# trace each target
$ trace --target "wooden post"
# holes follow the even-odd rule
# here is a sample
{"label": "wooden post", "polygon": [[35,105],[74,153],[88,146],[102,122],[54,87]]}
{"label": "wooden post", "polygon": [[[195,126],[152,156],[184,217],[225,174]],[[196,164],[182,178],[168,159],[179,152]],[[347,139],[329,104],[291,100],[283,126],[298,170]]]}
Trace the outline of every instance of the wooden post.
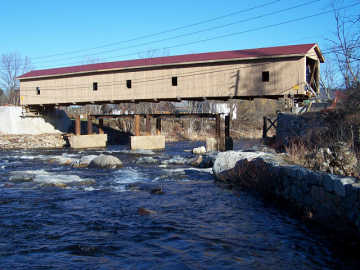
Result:
{"label": "wooden post", "polygon": [[75,119],[75,135],[77,136],[81,135],[81,128],[80,115],[77,115]]}
{"label": "wooden post", "polygon": [[232,150],[233,150],[233,140],[230,136],[230,114],[229,114],[225,116],[225,151]]}
{"label": "wooden post", "polygon": [[216,140],[217,148],[218,151],[221,151],[221,144],[222,146],[221,141],[221,119],[220,114],[216,114],[216,125],[215,132],[216,132],[215,136]]}
{"label": "wooden post", "polygon": [[265,115],[263,118],[263,138],[266,138],[267,136],[267,118]]}
{"label": "wooden post", "polygon": [[230,115],[226,115],[225,118],[225,137],[230,137]]}
{"label": "wooden post", "polygon": [[157,118],[156,119],[156,135],[161,135],[161,118],[159,117]]}
{"label": "wooden post", "polygon": [[135,136],[140,136],[140,115],[135,115],[135,119],[134,117],[135,123],[134,125],[135,129]]}
{"label": "wooden post", "polygon": [[104,119],[102,118],[99,119],[99,124],[98,128],[99,130],[99,134],[104,134],[103,125],[104,127]]}
{"label": "wooden post", "polygon": [[216,139],[220,141],[221,130],[220,129],[221,127],[220,126],[221,122],[219,121],[221,121],[220,114],[216,114],[216,129],[215,127],[216,132],[215,137],[216,135]]}
{"label": "wooden post", "polygon": [[151,134],[151,115],[147,114],[146,117],[146,135],[150,136]]}
{"label": "wooden post", "polygon": [[91,115],[88,115],[87,118],[87,132],[89,135],[93,133],[92,124],[92,119]]}

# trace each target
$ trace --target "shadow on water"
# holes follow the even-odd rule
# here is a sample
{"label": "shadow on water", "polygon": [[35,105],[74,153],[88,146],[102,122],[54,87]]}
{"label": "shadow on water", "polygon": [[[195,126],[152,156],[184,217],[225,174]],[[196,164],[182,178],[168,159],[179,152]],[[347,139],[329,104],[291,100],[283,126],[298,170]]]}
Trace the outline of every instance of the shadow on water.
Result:
{"label": "shadow on water", "polygon": [[[133,136],[133,134],[129,132],[123,132],[117,129],[105,125],[103,128],[104,132],[108,137],[108,142],[107,140],[108,145],[125,145],[130,144],[130,136]],[[87,134],[87,121],[81,121],[81,134]],[[74,134],[75,132],[75,120],[71,120],[72,123],[70,128],[68,132]],[[93,133],[98,133],[98,126],[97,124],[93,124]]]}

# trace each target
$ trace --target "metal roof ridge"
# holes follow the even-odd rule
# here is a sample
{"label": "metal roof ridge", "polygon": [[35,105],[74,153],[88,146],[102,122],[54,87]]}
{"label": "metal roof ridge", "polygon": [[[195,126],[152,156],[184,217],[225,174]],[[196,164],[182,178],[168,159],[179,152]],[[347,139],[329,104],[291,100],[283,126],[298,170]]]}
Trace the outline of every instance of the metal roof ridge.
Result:
{"label": "metal roof ridge", "polygon": [[[323,59],[323,57],[317,43],[310,43],[306,44],[288,45],[270,47],[264,47],[251,49],[233,50],[190,54],[167,56],[139,59],[115,61],[81,65],[60,67],[47,69],[33,70],[22,75],[16,78],[21,79],[44,77],[61,76],[73,74],[78,74],[110,70],[116,70],[145,67],[170,65],[174,64],[199,63],[209,61],[236,60],[257,59],[288,55],[297,55],[301,54],[300,52],[290,53],[273,52],[270,50],[277,50],[282,49],[286,50],[294,48],[308,47],[305,52],[305,48],[301,53],[305,54],[311,49],[315,48],[319,58]],[[258,56],[254,55],[247,57],[237,57],[231,55],[235,54],[240,54],[238,55],[249,53],[256,54],[256,52],[260,54]],[[264,50],[268,51],[268,55],[260,55]],[[120,66],[122,64],[126,65],[128,66]]]}

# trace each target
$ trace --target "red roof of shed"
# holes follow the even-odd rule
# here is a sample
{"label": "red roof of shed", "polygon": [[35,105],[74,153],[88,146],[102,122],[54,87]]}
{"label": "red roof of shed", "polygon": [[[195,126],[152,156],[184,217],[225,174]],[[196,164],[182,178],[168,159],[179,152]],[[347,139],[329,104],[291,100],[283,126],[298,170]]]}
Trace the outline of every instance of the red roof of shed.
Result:
{"label": "red roof of shed", "polygon": [[75,73],[84,73],[105,70],[111,70],[141,67],[165,65],[185,63],[198,62],[216,61],[237,59],[256,58],[270,57],[292,55],[304,55],[317,44],[302,44],[300,45],[296,45],[272,47],[264,48],[228,51],[181,55],[141,59],[110,62],[73,66],[40,70],[34,70],[17,77],[20,79],[38,77],[57,76]]}

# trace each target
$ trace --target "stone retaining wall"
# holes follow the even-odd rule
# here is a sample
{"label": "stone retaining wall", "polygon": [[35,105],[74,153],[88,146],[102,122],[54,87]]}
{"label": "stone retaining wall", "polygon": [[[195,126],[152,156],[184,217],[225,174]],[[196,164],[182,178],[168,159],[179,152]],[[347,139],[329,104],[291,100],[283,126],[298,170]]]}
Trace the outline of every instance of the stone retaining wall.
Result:
{"label": "stone retaining wall", "polygon": [[244,188],[256,191],[265,196],[276,197],[285,200],[289,206],[302,210],[308,218],[318,222],[334,231],[344,233],[353,237],[360,238],[360,181],[355,178],[349,177],[342,177],[330,174],[311,171],[302,167],[287,164],[280,155],[257,152],[241,152],[230,151],[228,152],[219,153],[213,167],[214,174],[217,180],[229,183]]}

